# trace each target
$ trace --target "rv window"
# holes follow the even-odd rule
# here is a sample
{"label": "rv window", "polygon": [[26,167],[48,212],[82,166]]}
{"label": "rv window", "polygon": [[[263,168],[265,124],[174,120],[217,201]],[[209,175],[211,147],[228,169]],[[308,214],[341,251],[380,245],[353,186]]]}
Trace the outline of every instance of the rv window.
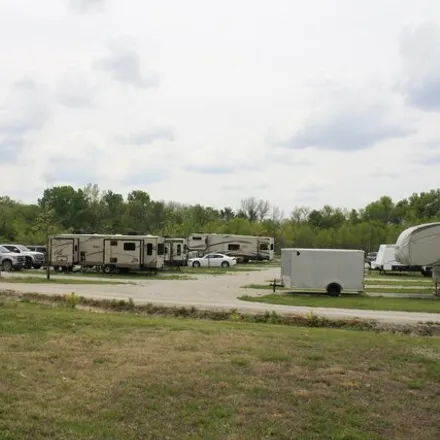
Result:
{"label": "rv window", "polygon": [[147,246],[147,255],[152,255],[153,251],[153,247],[152,243],[148,243]]}
{"label": "rv window", "polygon": [[269,250],[269,245],[265,243],[261,243],[263,244],[260,244],[260,250]]}
{"label": "rv window", "polygon": [[168,246],[165,246],[165,255],[169,254],[168,253]]}
{"label": "rv window", "polygon": [[228,250],[231,251],[236,251],[240,249],[240,245],[238,244],[229,244],[228,246]]}
{"label": "rv window", "polygon": [[177,256],[180,256],[181,254],[181,246],[179,243],[177,246]]}
{"label": "rv window", "polygon": [[157,248],[158,252],[158,255],[163,255],[164,253],[164,245],[163,243],[159,243]]}
{"label": "rv window", "polygon": [[202,240],[202,237],[192,237],[192,240]]}
{"label": "rv window", "polygon": [[111,246],[117,246],[118,242],[114,240],[115,241],[111,241],[111,244],[110,242]]}
{"label": "rv window", "polygon": [[271,246],[271,250],[274,250],[274,245],[272,242]]}
{"label": "rv window", "polygon": [[124,251],[134,251],[136,248],[136,244],[134,243],[124,243],[124,246],[123,247]]}

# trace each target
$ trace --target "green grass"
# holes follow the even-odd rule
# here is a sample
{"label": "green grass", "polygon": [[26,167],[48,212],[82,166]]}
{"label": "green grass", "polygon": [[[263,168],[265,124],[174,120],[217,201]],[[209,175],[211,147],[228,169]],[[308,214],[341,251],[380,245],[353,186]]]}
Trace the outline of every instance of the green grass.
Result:
{"label": "green grass", "polygon": [[21,277],[8,276],[8,277],[0,277],[0,283],[14,283],[37,284],[118,284],[135,284],[128,282],[123,282],[107,280],[98,280],[76,279],[72,277],[68,278],[56,278],[52,277],[49,281],[44,276],[38,277],[25,276]]}
{"label": "green grass", "polygon": [[271,325],[154,318],[109,313],[101,314],[14,301],[2,301],[0,305],[0,372],[0,430],[2,439],[148,439],[308,439],[330,439],[376,440],[386,438],[437,440],[440,427],[440,339],[342,330],[299,328]]}
{"label": "green grass", "polygon": [[[409,289],[397,288],[399,287],[393,288],[369,287],[367,285],[363,292],[385,293],[402,294],[432,294],[434,290],[434,286],[419,286],[418,288],[414,287]],[[263,290],[271,290],[272,292],[273,287],[269,284],[251,284],[240,286],[244,288]],[[301,293],[317,293],[309,289],[294,289],[285,287],[277,286],[276,291],[292,292],[293,291]]]}
{"label": "green grass", "polygon": [[410,287],[414,286],[418,287],[420,286],[425,287],[430,286],[434,286],[432,279],[422,280],[423,279],[417,280],[389,280],[387,279],[373,280],[366,278],[365,280],[365,284],[368,285],[394,286],[406,286]]}
{"label": "green grass", "polygon": [[369,297],[362,295],[345,295],[335,298],[322,294],[297,293],[295,294],[282,293],[280,294],[270,294],[257,297],[244,295],[238,299],[246,301],[280,305],[302,306],[311,307],[346,308],[351,309],[373,310],[394,311],[423,312],[440,313],[440,300],[432,297],[416,299],[410,298]]}

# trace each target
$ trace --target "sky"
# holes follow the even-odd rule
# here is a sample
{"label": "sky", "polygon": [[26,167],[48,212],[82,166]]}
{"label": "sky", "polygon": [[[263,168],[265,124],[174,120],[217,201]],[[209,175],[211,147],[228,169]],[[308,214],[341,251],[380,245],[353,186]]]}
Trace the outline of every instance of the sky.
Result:
{"label": "sky", "polygon": [[64,185],[82,187],[90,183],[125,194],[134,189],[146,190],[152,198],[238,209],[241,200],[250,196],[267,200],[289,214],[295,206],[319,208],[326,204],[348,208],[360,208],[386,194],[397,200],[439,187],[440,141],[440,4],[439,0],[371,0],[367,2],[348,0],[224,0],[220,2],[201,0],[38,0],[0,0],[0,162],[1,194],[26,202],[35,202],[47,186]]}

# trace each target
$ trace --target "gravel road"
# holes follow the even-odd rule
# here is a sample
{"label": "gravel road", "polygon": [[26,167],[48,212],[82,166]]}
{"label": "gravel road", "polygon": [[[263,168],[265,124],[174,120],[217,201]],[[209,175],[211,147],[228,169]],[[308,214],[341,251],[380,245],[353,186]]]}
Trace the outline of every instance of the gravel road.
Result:
{"label": "gravel road", "polygon": [[[285,314],[306,315],[311,313],[332,319],[350,318],[369,319],[391,323],[412,323],[432,321],[440,323],[440,313],[395,312],[329,308],[288,306],[246,302],[238,299],[242,294],[258,296],[269,293],[268,290],[244,289],[240,286],[248,284],[267,284],[270,279],[279,278],[280,270],[276,267],[259,271],[243,272],[224,275],[199,275],[193,280],[180,280],[111,278],[112,281],[129,282],[134,284],[34,284],[1,282],[0,289],[11,290],[23,293],[30,292],[54,295],[74,292],[81,296],[102,299],[127,299],[132,298],[135,303],[152,303],[165,305],[190,306],[206,309],[236,309],[243,313],[248,312],[255,313],[269,311],[274,311]],[[97,279],[109,279],[97,276],[92,278],[88,276],[86,280]],[[2,273],[2,278],[18,275]],[[53,278],[61,277],[66,279],[65,275],[52,275]],[[335,297],[335,304],[339,301]],[[81,275],[74,278],[80,279]],[[28,276],[37,276],[33,274]]]}

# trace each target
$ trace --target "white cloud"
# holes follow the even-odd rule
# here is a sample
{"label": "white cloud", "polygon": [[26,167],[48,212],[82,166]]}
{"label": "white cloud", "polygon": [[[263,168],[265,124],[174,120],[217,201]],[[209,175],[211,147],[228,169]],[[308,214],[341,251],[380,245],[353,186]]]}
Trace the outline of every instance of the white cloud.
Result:
{"label": "white cloud", "polygon": [[399,49],[402,60],[404,71],[403,79],[399,81],[401,90],[405,94],[407,103],[422,110],[433,111],[440,111],[440,24],[429,22],[423,23],[411,28],[405,28],[400,35],[399,42]]}
{"label": "white cloud", "polygon": [[106,188],[125,193],[135,187],[149,191],[154,198],[212,205],[238,207],[241,199],[253,195],[271,200],[289,213],[296,204],[318,206],[325,204],[358,207],[385,193],[397,198],[438,186],[437,149],[431,143],[438,138],[438,93],[440,4],[434,0],[383,2],[375,0],[352,7],[352,0],[334,2],[277,0],[273,3],[225,0],[220,8],[201,0],[160,2],[75,0],[29,2],[17,0],[0,4],[0,50],[3,56],[0,82],[0,168],[3,193],[32,201],[45,187],[44,175],[51,177],[53,184],[68,183],[81,186],[91,180]]}

